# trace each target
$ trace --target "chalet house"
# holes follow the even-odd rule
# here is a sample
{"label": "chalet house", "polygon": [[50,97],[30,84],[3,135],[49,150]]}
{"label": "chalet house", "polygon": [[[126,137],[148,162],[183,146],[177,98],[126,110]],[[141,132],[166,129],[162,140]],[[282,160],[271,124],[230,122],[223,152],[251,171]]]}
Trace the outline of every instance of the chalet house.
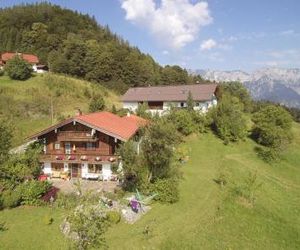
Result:
{"label": "chalet house", "polygon": [[171,107],[182,108],[187,108],[187,99],[190,92],[195,103],[194,110],[205,113],[211,107],[217,105],[217,99],[215,93],[216,93],[217,85],[215,84],[195,84],[193,85],[186,85],[164,86],[142,87],[131,88],[124,94],[122,98],[123,104],[123,108],[128,109],[134,112],[137,110],[139,104],[146,103],[149,108],[149,112],[153,113],[157,113],[160,115],[167,112]]}
{"label": "chalet house", "polygon": [[78,177],[76,178],[95,179],[110,180],[115,177],[112,172],[112,164],[118,165],[119,159],[116,153],[116,149],[120,143],[126,141],[138,133],[139,128],[147,124],[147,120],[134,115],[130,115],[123,117],[107,112],[99,112],[84,115],[80,114],[72,118],[66,120],[48,128],[30,137],[30,139],[36,139],[41,141],[44,145],[43,153],[40,157],[44,174],[53,177],[60,177],[65,176],[67,172],[71,178]]}
{"label": "chalet house", "polygon": [[48,70],[46,65],[39,65],[39,60],[37,56],[36,55],[20,53],[6,52],[4,53],[2,53],[0,59],[0,68],[3,68],[7,62],[9,60],[16,56],[18,56],[32,65],[32,67],[33,71],[39,73],[43,73]]}

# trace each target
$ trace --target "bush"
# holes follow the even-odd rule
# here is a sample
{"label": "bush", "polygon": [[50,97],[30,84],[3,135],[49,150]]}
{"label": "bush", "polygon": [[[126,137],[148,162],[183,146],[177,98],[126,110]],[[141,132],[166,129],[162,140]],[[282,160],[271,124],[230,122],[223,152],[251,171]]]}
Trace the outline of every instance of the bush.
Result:
{"label": "bush", "polygon": [[177,130],[177,131],[186,136],[192,134],[190,133],[196,132],[196,125],[194,120],[193,119],[192,115],[193,111],[190,111],[181,109],[179,110],[175,110],[171,111],[167,118],[170,122],[174,124]]}
{"label": "bush", "polygon": [[30,180],[32,181],[25,182],[18,186],[17,189],[18,190],[21,192],[22,196],[22,202],[20,203],[27,205],[39,205],[43,202],[40,199],[43,195],[44,194],[48,191],[51,186],[51,184],[50,183],[45,181],[41,182],[40,181]]}
{"label": "bush", "polygon": [[44,224],[47,225],[51,225],[53,223],[54,219],[49,215],[45,215],[43,219]]}
{"label": "bush", "polygon": [[105,106],[105,102],[102,96],[102,95],[97,94],[99,95],[97,95],[93,96],[93,97],[90,102],[89,107],[89,111],[92,112],[100,111],[104,110]]}
{"label": "bush", "polygon": [[247,134],[247,130],[246,121],[244,117],[243,110],[243,106],[241,102],[240,102],[238,98],[225,95],[224,94],[216,109],[212,110],[213,123],[213,127],[215,131],[222,140],[227,144],[231,141],[237,141],[240,139],[244,139]]}
{"label": "bush", "polygon": [[63,208],[69,210],[75,208],[78,204],[79,200],[79,196],[75,194],[65,194],[61,192],[59,192],[55,201],[54,205],[59,208]]}
{"label": "bush", "polygon": [[257,174],[256,172],[252,173],[249,173],[248,177],[244,179],[243,183],[235,185],[233,188],[233,194],[248,201],[249,203],[253,205],[255,201],[256,197],[256,191],[261,187],[262,183],[258,183]]}
{"label": "bush", "polygon": [[257,112],[253,115],[253,119],[252,119],[255,124],[252,135],[257,142],[265,146],[274,148],[279,149],[284,149],[286,145],[290,143],[292,138],[291,128],[292,126],[292,118],[290,114],[286,110],[281,107],[272,105],[268,105],[263,107]]}
{"label": "bush", "polygon": [[154,200],[157,200],[164,203],[174,203],[178,201],[179,199],[178,181],[176,179],[172,178],[167,178],[165,179],[158,179],[153,183],[151,183],[149,189],[150,193],[154,193],[158,195],[154,197]]}
{"label": "bush", "polygon": [[1,70],[0,68],[0,76],[3,76],[4,74],[4,70]]}
{"label": "bush", "polygon": [[31,77],[32,70],[32,66],[24,60],[18,56],[16,56],[9,60],[5,66],[5,70],[10,78],[16,80],[25,80]]}
{"label": "bush", "polygon": [[21,195],[18,191],[12,190],[7,190],[2,193],[2,204],[3,208],[13,208],[19,206],[21,202]]}
{"label": "bush", "polygon": [[276,149],[274,148],[260,147],[256,147],[255,149],[259,157],[263,160],[268,163],[271,163],[276,161],[279,160],[280,156],[280,152]]}
{"label": "bush", "polygon": [[113,223],[111,224],[116,224],[120,222],[121,218],[121,216],[119,212],[115,211],[108,211],[106,214],[108,222]]}

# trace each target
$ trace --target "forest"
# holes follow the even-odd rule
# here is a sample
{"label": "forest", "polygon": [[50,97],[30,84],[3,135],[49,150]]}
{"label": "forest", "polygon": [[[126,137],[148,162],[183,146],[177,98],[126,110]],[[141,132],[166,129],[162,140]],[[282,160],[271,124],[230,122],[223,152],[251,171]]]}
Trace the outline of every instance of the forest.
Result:
{"label": "forest", "polygon": [[35,54],[39,57],[42,64],[47,64],[52,72],[65,74],[101,84],[122,93],[129,87],[155,85],[199,83],[206,82],[199,76],[193,76],[189,74],[187,70],[175,65],[160,66],[149,54],[144,54],[137,48],[132,46],[125,40],[111,31],[108,26],[102,26],[92,17],[45,2],[42,3],[21,5],[10,8],[0,9],[0,51],[31,53]]}

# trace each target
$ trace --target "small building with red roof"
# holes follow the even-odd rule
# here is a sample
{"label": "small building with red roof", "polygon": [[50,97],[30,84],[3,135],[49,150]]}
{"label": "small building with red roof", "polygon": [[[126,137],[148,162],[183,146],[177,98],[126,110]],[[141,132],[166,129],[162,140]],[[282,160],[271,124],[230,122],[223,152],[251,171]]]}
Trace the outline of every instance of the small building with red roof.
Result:
{"label": "small building with red roof", "polygon": [[36,55],[23,53],[13,52],[5,52],[1,54],[0,59],[0,66],[1,68],[4,67],[7,62],[8,61],[12,59],[13,57],[18,56],[22,59],[26,61],[30,64],[31,64],[34,72],[41,73],[47,71],[47,66],[43,65],[39,65],[39,59]]}
{"label": "small building with red roof", "polygon": [[121,117],[112,113],[104,111],[95,113],[85,114],[80,114],[72,118],[67,119],[42,131],[31,136],[30,139],[40,140],[44,146],[43,153],[40,158],[43,168],[43,172],[51,177],[58,178],[69,172],[70,178],[100,179],[107,180],[116,178],[112,172],[112,164],[118,164],[119,160],[116,150],[121,142],[125,142],[135,135],[139,133],[139,129],[147,125],[148,121],[138,116],[132,115]]}

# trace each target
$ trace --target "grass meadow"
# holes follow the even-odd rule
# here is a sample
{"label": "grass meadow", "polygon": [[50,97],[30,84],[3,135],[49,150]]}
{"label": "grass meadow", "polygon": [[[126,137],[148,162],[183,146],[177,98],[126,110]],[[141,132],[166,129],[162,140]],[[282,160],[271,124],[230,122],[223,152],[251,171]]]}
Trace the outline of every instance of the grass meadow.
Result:
{"label": "grass meadow", "polygon": [[[254,149],[256,145],[251,139],[235,144],[225,145],[211,133],[189,137],[183,145],[189,152],[190,160],[182,166],[183,179],[180,184],[180,201],[169,206],[157,203],[152,205],[152,209],[139,221],[133,225],[129,225],[122,222],[110,228],[106,234],[107,243],[110,249],[238,249],[300,249],[300,124],[293,124],[294,142],[288,149],[282,161],[271,165],[265,163],[257,157]],[[23,207],[0,212],[0,221],[5,221],[8,229],[0,234],[1,249],[31,249],[67,249],[67,244],[59,231],[59,226],[66,211],[46,208]],[[253,205],[237,197],[233,192],[236,188],[244,185],[249,178],[249,174],[257,174]],[[51,212],[55,222],[51,225],[44,225],[42,221],[44,216]],[[215,182],[221,172],[226,176],[226,184],[223,188]]]}

